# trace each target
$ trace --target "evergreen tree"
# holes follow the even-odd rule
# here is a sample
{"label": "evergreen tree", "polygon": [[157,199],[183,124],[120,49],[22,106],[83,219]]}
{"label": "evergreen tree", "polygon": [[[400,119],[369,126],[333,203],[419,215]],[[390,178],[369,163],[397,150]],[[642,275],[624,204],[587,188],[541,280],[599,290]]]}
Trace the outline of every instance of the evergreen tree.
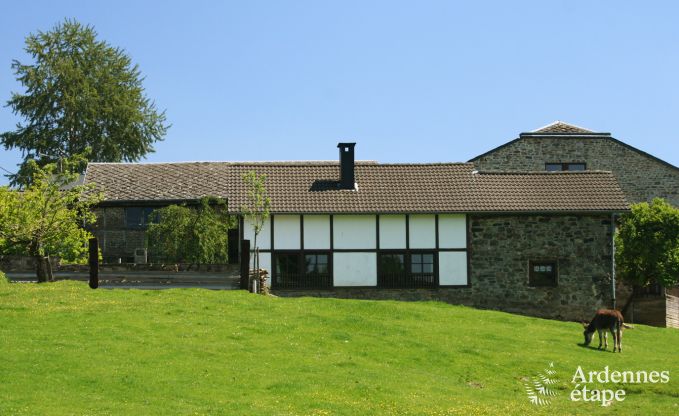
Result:
{"label": "evergreen tree", "polygon": [[[84,26],[74,20],[66,20],[49,31],[28,35],[25,50],[34,61],[26,65],[14,59],[12,65],[16,78],[25,89],[24,93],[13,93],[6,105],[25,120],[17,124],[16,130],[0,133],[0,141],[6,149],[20,149],[24,158],[18,173],[9,177],[14,185],[30,183],[29,161],[34,159],[39,167],[79,154],[87,154],[90,161],[105,162],[137,161],[153,150],[153,143],[162,139],[169,127],[166,123],[165,113],[157,111],[154,103],[145,96],[140,70],[122,50],[97,39],[97,34],[92,26]],[[74,169],[82,171],[86,162]]]}

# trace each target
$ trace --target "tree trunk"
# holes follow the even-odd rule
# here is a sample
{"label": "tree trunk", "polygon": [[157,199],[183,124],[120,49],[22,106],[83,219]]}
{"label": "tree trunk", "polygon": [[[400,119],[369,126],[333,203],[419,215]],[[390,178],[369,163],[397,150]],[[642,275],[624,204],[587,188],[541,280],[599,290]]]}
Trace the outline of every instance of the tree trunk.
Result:
{"label": "tree trunk", "polygon": [[[253,250],[251,250],[252,262],[252,269],[256,271],[257,259],[257,236],[258,234],[255,229],[254,238]],[[248,289],[251,293],[253,291],[252,278],[253,274],[249,272],[248,275]]]}
{"label": "tree trunk", "polygon": [[49,282],[55,282],[51,263],[49,254],[44,259],[46,266],[46,270],[47,278]]}
{"label": "tree trunk", "polygon": [[36,275],[38,283],[43,283],[48,281],[48,275],[44,257],[41,255],[36,255],[34,256],[36,263]]}
{"label": "tree trunk", "polygon": [[257,232],[255,232],[254,235],[254,242],[251,253],[252,253],[253,269],[256,267],[256,261],[257,243]]}
{"label": "tree trunk", "polygon": [[259,282],[260,278],[259,277],[259,267],[260,269],[259,260],[259,249],[257,246],[255,249],[255,259],[256,264],[255,267],[255,273],[257,284],[256,289],[256,293],[259,293],[261,289],[260,290]]}

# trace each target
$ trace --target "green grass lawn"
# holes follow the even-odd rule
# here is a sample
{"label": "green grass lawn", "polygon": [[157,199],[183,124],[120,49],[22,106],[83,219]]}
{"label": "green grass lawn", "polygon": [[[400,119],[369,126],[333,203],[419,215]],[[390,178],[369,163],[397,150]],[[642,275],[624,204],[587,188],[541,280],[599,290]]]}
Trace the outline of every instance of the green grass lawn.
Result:
{"label": "green grass lawn", "polygon": [[[48,284],[0,284],[0,415],[161,415],[244,414],[284,415],[455,414],[610,414],[679,414],[679,331],[640,326],[625,332],[622,355],[580,347],[582,328],[578,324],[538,319],[436,303],[264,297],[237,291],[212,291],[193,289],[151,291],[129,290],[90,290],[85,283],[63,282]],[[609,366],[612,370],[670,370],[669,384],[597,385],[601,388],[626,389],[626,400],[605,407],[592,403],[574,403],[569,400],[572,375],[579,364],[587,371]],[[552,362],[558,375],[557,395],[547,407],[529,404],[523,383]]]}

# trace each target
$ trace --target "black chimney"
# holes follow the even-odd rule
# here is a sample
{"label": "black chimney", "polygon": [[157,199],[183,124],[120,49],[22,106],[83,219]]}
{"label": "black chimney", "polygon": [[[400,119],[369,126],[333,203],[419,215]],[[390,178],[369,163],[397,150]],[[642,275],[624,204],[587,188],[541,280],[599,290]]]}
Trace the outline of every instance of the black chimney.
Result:
{"label": "black chimney", "polygon": [[355,185],[354,168],[354,147],[356,143],[339,143],[338,145],[340,156],[340,178],[339,189],[354,189]]}

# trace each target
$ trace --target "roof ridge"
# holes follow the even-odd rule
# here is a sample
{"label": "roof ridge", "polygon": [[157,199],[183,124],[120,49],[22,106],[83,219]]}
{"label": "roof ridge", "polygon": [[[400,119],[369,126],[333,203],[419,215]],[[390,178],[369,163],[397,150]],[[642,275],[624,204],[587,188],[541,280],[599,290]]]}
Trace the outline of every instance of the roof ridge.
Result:
{"label": "roof ridge", "polygon": [[[131,166],[173,165],[208,164],[233,165],[243,165],[294,166],[302,165],[315,166],[340,165],[338,160],[291,160],[289,161],[190,161],[168,162],[89,162],[88,165],[108,165]],[[381,163],[375,160],[356,160],[355,164],[359,165],[376,166],[428,166],[451,165],[466,165],[473,166],[472,162],[407,162]]]}
{"label": "roof ridge", "polygon": [[[256,164],[339,164],[339,161],[335,160],[287,160],[265,161],[238,161],[198,160],[196,161],[181,161],[145,162],[88,162],[88,165],[119,165],[128,166],[161,165],[175,165],[198,164],[228,164],[233,165]],[[379,162],[375,160],[356,160],[355,163],[374,164],[379,164]]]}
{"label": "roof ridge", "polygon": [[518,171],[510,170],[512,171],[498,170],[487,170],[485,171],[478,171],[479,174],[512,175],[580,175],[603,174],[612,174],[612,171],[602,170],[595,170],[573,171]]}
{"label": "roof ridge", "polygon": [[[558,133],[562,134],[566,133],[568,134],[591,133],[596,133],[589,129],[576,125],[559,120],[557,120],[549,124],[538,128],[534,130],[530,131],[530,133]],[[574,131],[561,131],[563,130],[576,130]]]}

